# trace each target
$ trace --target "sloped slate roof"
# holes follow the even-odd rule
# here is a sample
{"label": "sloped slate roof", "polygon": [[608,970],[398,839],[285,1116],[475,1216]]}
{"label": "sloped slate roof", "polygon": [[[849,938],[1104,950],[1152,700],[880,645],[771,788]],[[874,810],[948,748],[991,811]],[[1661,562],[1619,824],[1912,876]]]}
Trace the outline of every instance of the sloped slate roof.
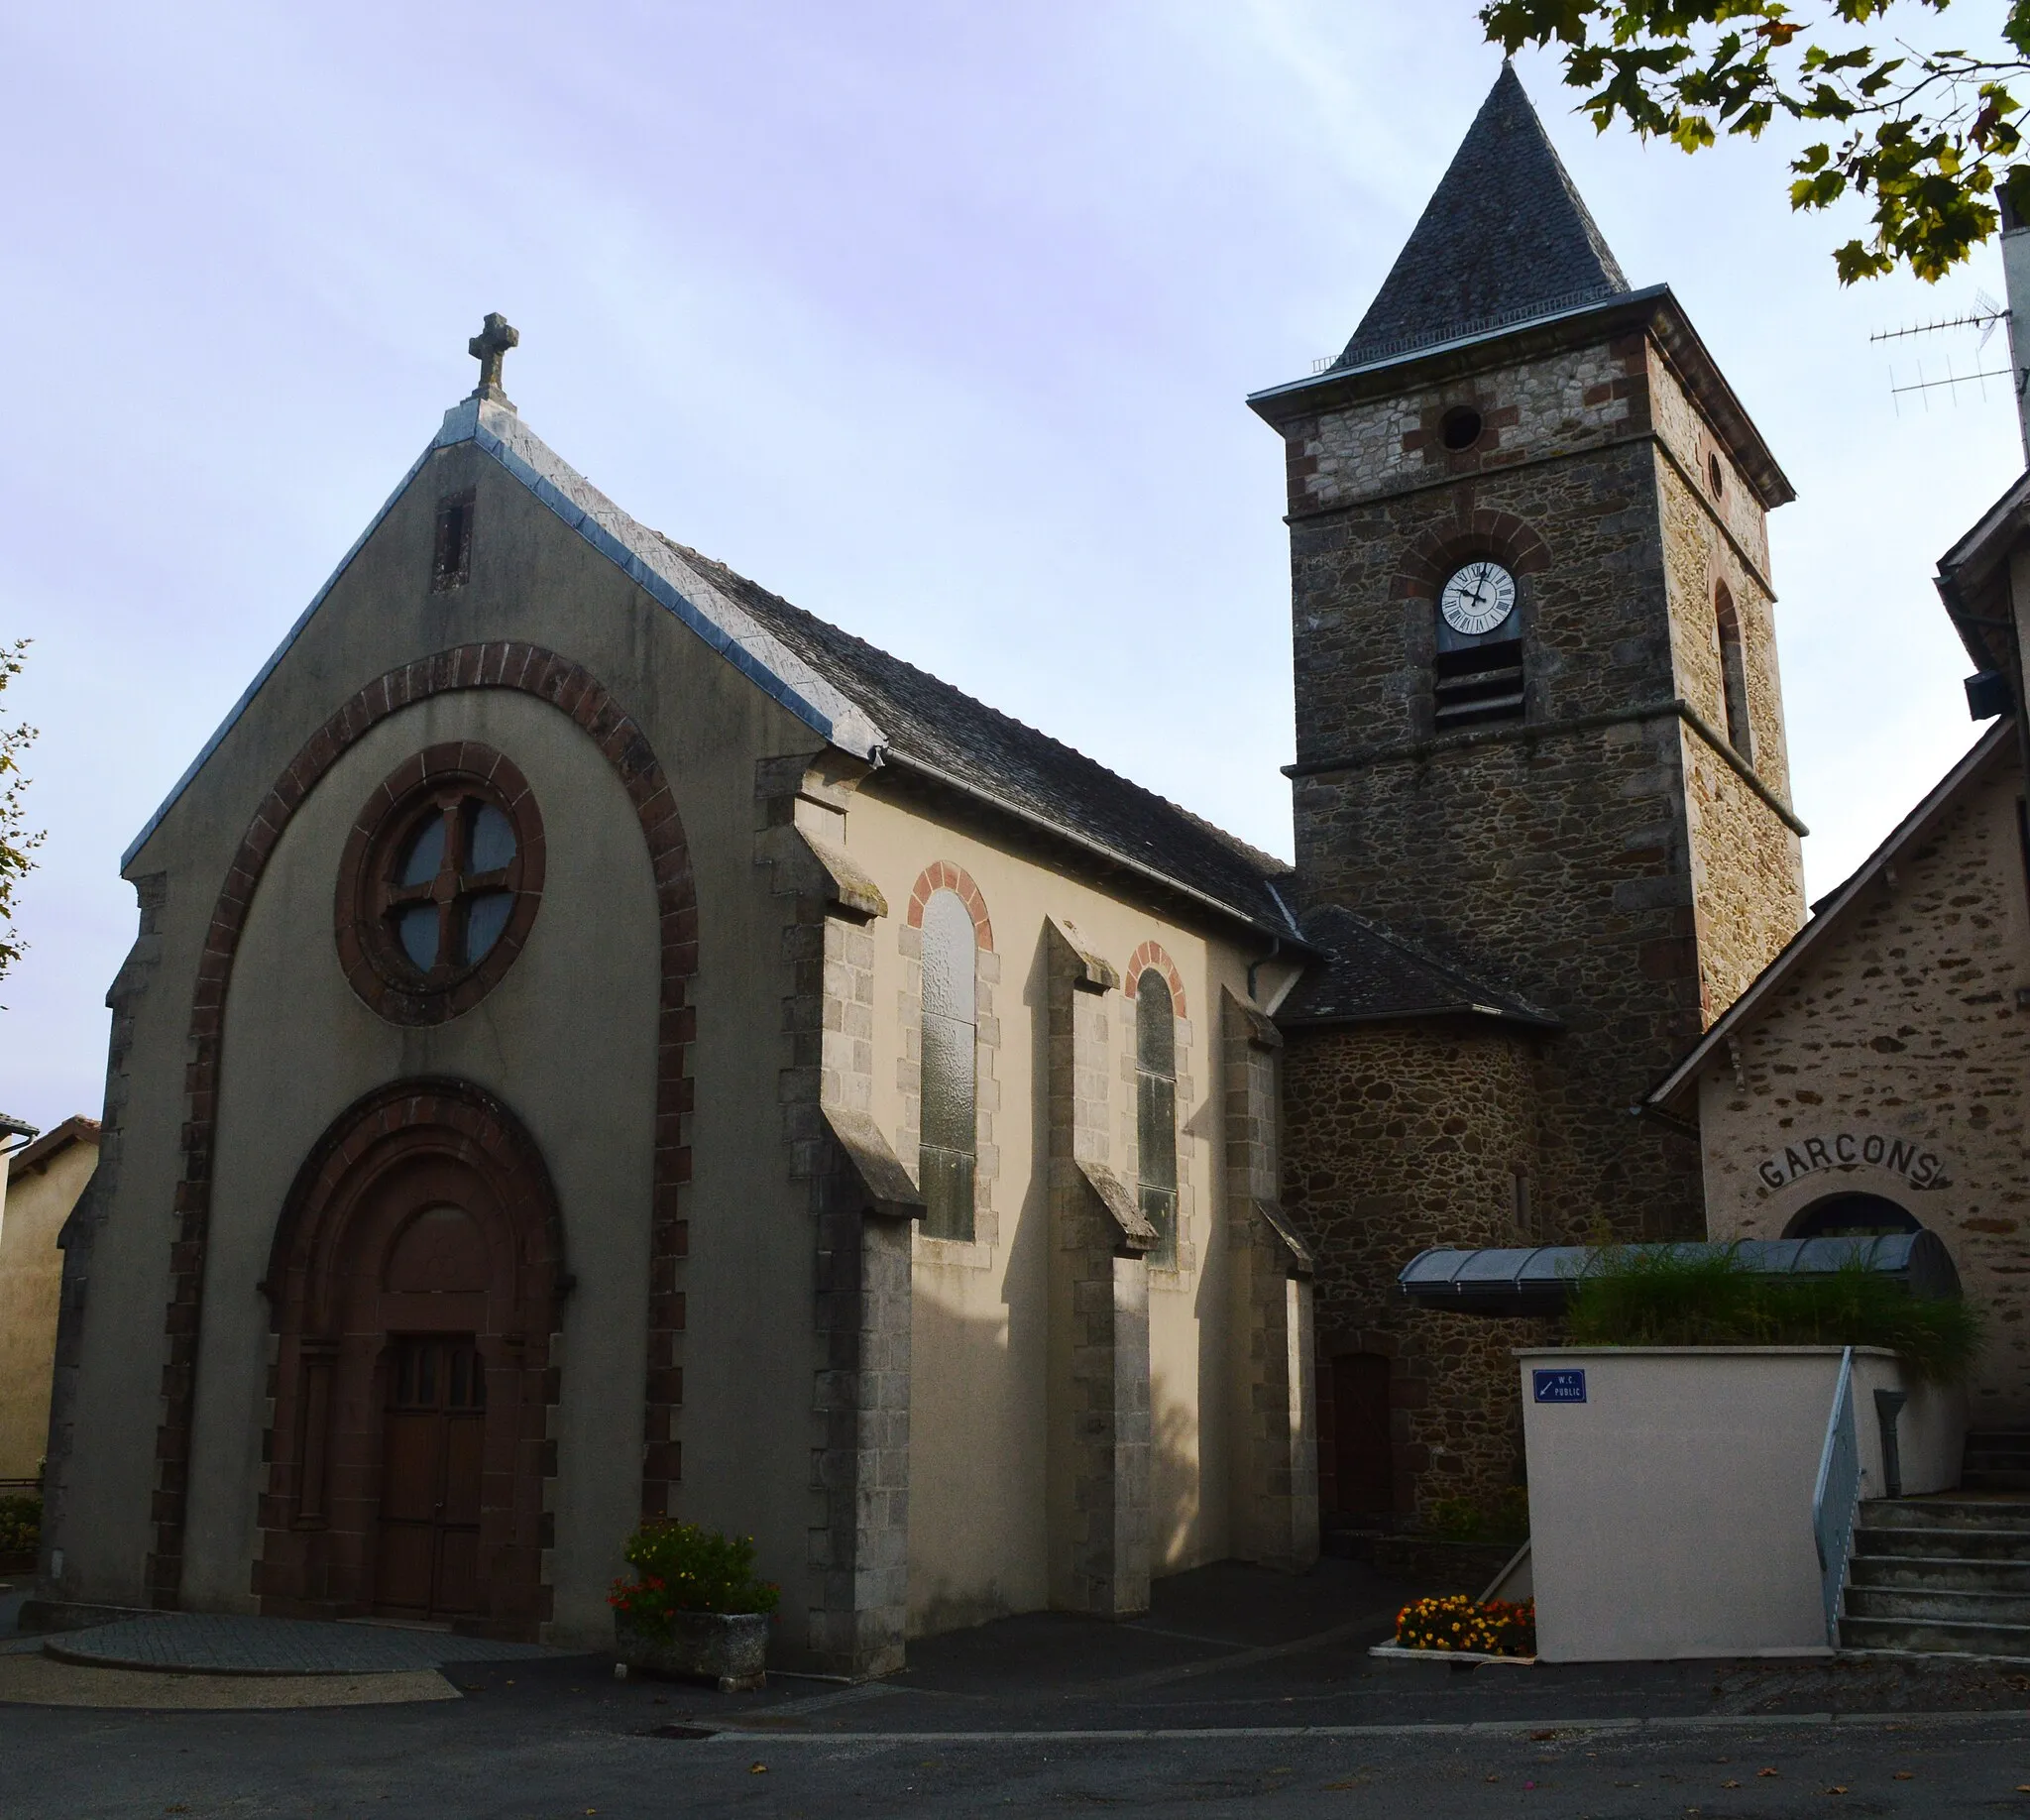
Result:
{"label": "sloped slate roof", "polygon": [[886,759],[914,765],[1037,821],[1056,825],[1272,927],[1296,933],[1270,882],[1292,868],[1058,740],[971,698],[954,686],[785,601],[712,559],[665,538],[674,552],[881,730]]}
{"label": "sloped slate roof", "polygon": [[1506,63],[1430,201],[1335,367],[1342,369],[1625,293],[1629,284],[1567,173],[1512,66]]}
{"label": "sloped slate roof", "polygon": [[1326,958],[1308,970],[1276,1014],[1279,1026],[1393,1021],[1431,1016],[1478,1016],[1544,1030],[1559,1028],[1558,1020],[1514,994],[1493,988],[1418,951],[1359,915],[1340,906],[1322,906],[1302,918],[1304,938]]}

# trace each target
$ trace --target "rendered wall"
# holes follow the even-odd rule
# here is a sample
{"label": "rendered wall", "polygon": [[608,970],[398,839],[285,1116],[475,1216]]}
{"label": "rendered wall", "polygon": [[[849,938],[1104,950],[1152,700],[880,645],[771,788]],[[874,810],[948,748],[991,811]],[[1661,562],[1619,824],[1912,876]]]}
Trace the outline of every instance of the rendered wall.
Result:
{"label": "rendered wall", "polygon": [[[775,1105],[787,1054],[780,1013],[794,964],[778,932],[787,913],[755,858],[757,763],[816,739],[488,460],[463,446],[438,453],[368,542],[130,868],[145,897],[144,931],[117,990],[114,1080],[120,1163],[94,1200],[68,1430],[76,1438],[58,1518],[64,1597],[140,1601],[150,1552],[171,1241],[185,1116],[184,1068],[195,981],[214,904],[254,812],[311,732],[350,694],[420,653],[478,639],[526,638],[584,664],[639,723],[678,795],[700,901],[693,1110],[682,1116],[693,1156],[681,1508],[686,1516],[753,1535],[791,1609],[812,1599],[808,1512],[814,1261],[807,1201],[773,1126],[751,1110]],[[641,832],[614,818],[619,785],[571,756],[577,739],[599,771],[607,764],[557,710],[507,691],[460,691],[368,733],[385,758],[326,780],[332,816],[349,819],[367,787],[439,728],[498,723],[510,757],[543,768],[547,838],[580,841],[578,863],[613,868],[609,890],[558,875],[530,942],[550,942],[556,968],[526,976],[549,1000],[541,1017],[515,995],[531,946],[482,1010],[430,1034],[356,1031],[333,951],[329,823],[314,791],[271,880],[243,959],[276,990],[229,993],[214,1239],[221,1247],[200,1366],[192,1599],[241,1605],[249,1597],[252,1455],[260,1446],[263,1309],[250,1288],[289,1173],[344,1086],[374,1071],[452,1067],[502,1084],[508,1104],[539,1133],[565,1198],[566,1238],[587,1296],[565,1306],[562,1455],[601,1456],[559,1499],[559,1637],[611,1635],[602,1591],[638,1507],[642,1446],[645,1195],[653,1106],[654,910]],[[436,498],[478,487],[472,582],[449,596],[428,589]],[[299,986],[338,1020],[333,1055],[286,1056]],[[286,1081],[253,1080],[236,1053],[305,1069],[303,1106],[284,1103]],[[636,1312],[606,1306],[606,1286],[625,1273]]]}
{"label": "rendered wall", "polygon": [[[1841,1348],[1541,1349],[1518,1353],[1528,1458],[1532,1579],[1540,1658],[1550,1661],[1594,1661],[1825,1652],[1828,1645],[1811,1506],[1841,1363]],[[1854,1393],[1863,1500],[1884,1496],[1880,1436],[1871,1391],[1880,1386],[1913,1392],[1897,1425],[1906,1494],[1954,1484],[1965,1417],[1959,1400],[1907,1385],[1893,1354],[1857,1349]],[[1538,1404],[1531,1395],[1533,1369],[1584,1369],[1588,1396],[1583,1404]]]}
{"label": "rendered wall", "polygon": [[[1229,1306],[1217,1000],[1223,985],[1245,998],[1248,955],[1233,944],[1102,893],[979,825],[935,821],[869,783],[854,796],[845,824],[849,854],[882,888],[890,913],[873,923],[874,1119],[914,1168],[921,961],[907,906],[925,871],[939,862],[964,872],[990,918],[994,953],[982,956],[979,976],[980,1192],[973,1243],[915,1236],[909,1559],[912,1636],[1048,1603],[1045,1495],[1047,1423],[1071,1418],[1048,1405],[1049,1345],[1045,919],[1064,918],[1123,975],[1144,944],[1157,943],[1178,968],[1185,994],[1178,1031],[1181,1268],[1149,1271],[1152,1567],[1160,1575],[1223,1557],[1232,1550],[1232,1382],[1240,1368]],[[1134,1003],[1117,988],[1104,994],[1113,1073],[1108,1089],[1112,1165],[1130,1185],[1135,1179]]]}
{"label": "rendered wall", "polygon": [[18,1175],[0,1160],[0,1479],[36,1476],[47,1445],[52,1374],[62,1259],[56,1245],[58,1232],[90,1177],[99,1155],[96,1143],[72,1142],[42,1166]]}

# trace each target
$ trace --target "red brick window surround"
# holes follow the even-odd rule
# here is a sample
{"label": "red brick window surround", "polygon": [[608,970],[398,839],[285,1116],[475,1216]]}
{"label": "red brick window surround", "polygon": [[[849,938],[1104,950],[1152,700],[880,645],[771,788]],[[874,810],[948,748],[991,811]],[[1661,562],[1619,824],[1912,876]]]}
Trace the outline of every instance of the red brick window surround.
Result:
{"label": "red brick window surround", "polygon": [[967,871],[951,861],[937,860],[925,867],[913,885],[898,941],[905,967],[900,1012],[905,1037],[897,1074],[903,1101],[898,1137],[905,1158],[913,1154],[928,1207],[913,1240],[919,1256],[981,1267],[990,1259],[1000,1235],[992,1196],[999,1164],[993,1137],[999,1090],[993,1075],[1000,1030],[993,1006],[1000,966],[985,898]]}
{"label": "red brick window surround", "polygon": [[1136,996],[1142,974],[1153,967],[1159,972],[1169,987],[1175,1016],[1187,1019],[1188,1013],[1183,979],[1174,962],[1160,945],[1152,941],[1145,941],[1135,951],[1125,971],[1123,989],[1127,997],[1132,999]]}
{"label": "red brick window surround", "polygon": [[931,896],[940,889],[953,891],[964,905],[973,922],[975,939],[980,951],[994,953],[993,931],[984,900],[976,884],[962,868],[950,862],[938,860],[926,867],[913,885],[906,913],[906,927],[921,930],[925,909]]}
{"label": "red brick window surround", "polygon": [[342,967],[356,994],[390,1022],[413,1026],[443,1022],[471,1008],[499,982],[525,944],[540,905],[546,861],[543,826],[536,801],[520,771],[505,755],[475,740],[438,744],[414,755],[380,785],[357,816],[341,859],[335,905],[335,933]]}

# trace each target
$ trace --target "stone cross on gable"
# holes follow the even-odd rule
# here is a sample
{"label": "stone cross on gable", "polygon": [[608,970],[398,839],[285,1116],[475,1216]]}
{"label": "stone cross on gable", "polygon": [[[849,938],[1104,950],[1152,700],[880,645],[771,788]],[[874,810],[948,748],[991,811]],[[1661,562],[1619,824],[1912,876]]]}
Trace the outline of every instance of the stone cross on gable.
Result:
{"label": "stone cross on gable", "polygon": [[481,363],[480,380],[473,397],[512,407],[502,387],[502,370],[506,352],[518,345],[519,333],[498,312],[490,312],[485,318],[482,332],[469,341],[469,353]]}

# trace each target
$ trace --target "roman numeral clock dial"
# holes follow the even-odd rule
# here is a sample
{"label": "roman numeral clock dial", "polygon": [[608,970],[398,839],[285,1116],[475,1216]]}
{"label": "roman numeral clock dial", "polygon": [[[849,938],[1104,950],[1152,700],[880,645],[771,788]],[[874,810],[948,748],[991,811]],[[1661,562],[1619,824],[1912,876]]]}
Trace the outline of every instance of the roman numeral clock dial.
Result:
{"label": "roman numeral clock dial", "polygon": [[1483,560],[1468,563],[1452,575],[1440,592],[1439,609],[1447,625],[1462,634],[1476,635],[1486,633],[1501,626],[1513,613],[1517,596],[1515,580],[1509,571],[1496,562]]}

